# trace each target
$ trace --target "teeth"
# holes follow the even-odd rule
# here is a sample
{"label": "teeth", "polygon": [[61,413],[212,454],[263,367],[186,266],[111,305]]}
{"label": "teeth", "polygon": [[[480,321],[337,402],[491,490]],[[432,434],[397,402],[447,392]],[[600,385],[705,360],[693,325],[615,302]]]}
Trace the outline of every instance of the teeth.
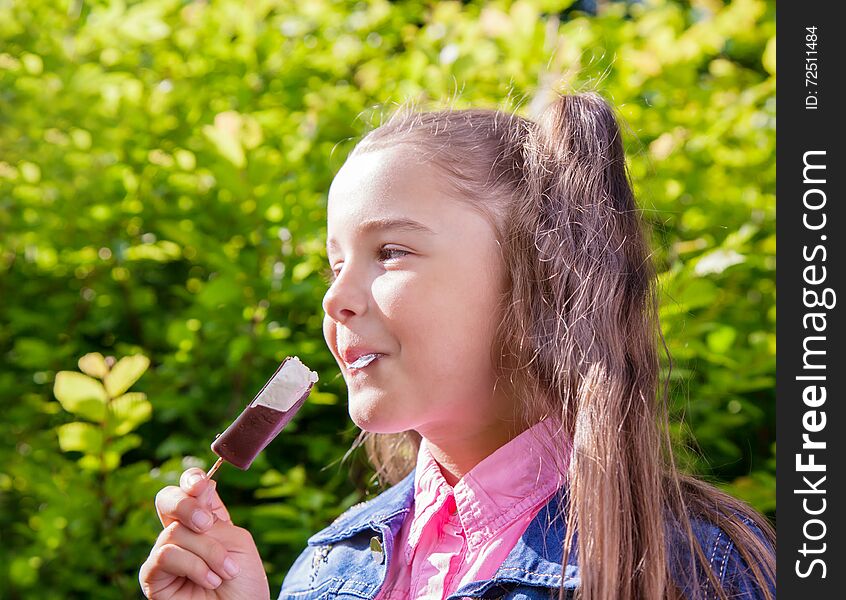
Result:
{"label": "teeth", "polygon": [[375,353],[361,356],[354,362],[349,365],[350,368],[362,368],[366,366],[378,358],[379,355]]}

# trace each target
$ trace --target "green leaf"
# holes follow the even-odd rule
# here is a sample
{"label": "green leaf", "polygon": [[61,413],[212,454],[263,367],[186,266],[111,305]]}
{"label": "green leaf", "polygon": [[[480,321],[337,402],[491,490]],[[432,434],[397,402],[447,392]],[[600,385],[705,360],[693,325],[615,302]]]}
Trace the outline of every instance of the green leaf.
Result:
{"label": "green leaf", "polygon": [[665,321],[665,326],[672,327],[672,318],[681,315],[686,315],[693,309],[705,306],[714,301],[718,291],[712,282],[704,278],[698,278],[692,279],[688,276],[674,275],[664,277],[664,300],[660,307],[660,318]]}
{"label": "green leaf", "polygon": [[102,430],[90,423],[74,422],[57,427],[58,440],[61,449],[66,452],[77,451],[89,454],[93,454],[97,453],[101,450],[103,441]]}
{"label": "green leaf", "polygon": [[707,344],[712,351],[718,353],[724,353],[730,349],[736,337],[736,331],[733,327],[727,326],[721,326],[707,335]]}
{"label": "green leaf", "polygon": [[54,354],[54,347],[45,341],[32,338],[20,338],[15,341],[14,348],[14,352],[17,357],[17,363],[24,368],[37,369],[43,369],[44,365],[49,363]]}
{"label": "green leaf", "polygon": [[240,286],[231,277],[225,276],[220,276],[205,285],[202,290],[197,296],[197,302],[208,308],[214,309],[241,301],[242,293]]}
{"label": "green leaf", "polygon": [[88,375],[101,379],[105,378],[109,371],[109,368],[102,354],[98,352],[88,353],[79,359],[78,364],[80,370]]}
{"label": "green leaf", "polygon": [[137,392],[125,394],[113,400],[109,405],[109,411],[113,417],[114,421],[114,433],[118,436],[123,436],[133,430],[139,425],[149,419],[152,413],[152,404],[146,399],[146,394]]}
{"label": "green leaf", "polygon": [[251,337],[244,335],[233,338],[229,345],[228,356],[228,364],[234,364],[238,363],[250,348],[252,342]]}
{"label": "green leaf", "polygon": [[163,263],[179,259],[181,255],[181,248],[176,244],[167,240],[163,240],[154,244],[144,244],[132,247],[127,249],[125,255],[127,261],[150,260]]}
{"label": "green leaf", "polygon": [[125,357],[120,360],[111,370],[104,380],[106,390],[111,397],[119,396],[128,390],[141,376],[148,369],[150,362],[146,356],[140,354]]}
{"label": "green leaf", "polygon": [[27,587],[34,585],[38,578],[38,569],[35,567],[31,557],[27,556],[14,556],[9,564],[8,572],[14,586]]}
{"label": "green leaf", "polygon": [[53,392],[56,398],[65,410],[75,415],[94,421],[101,421],[105,416],[107,393],[101,383],[81,373],[69,371],[60,371],[56,376]]}

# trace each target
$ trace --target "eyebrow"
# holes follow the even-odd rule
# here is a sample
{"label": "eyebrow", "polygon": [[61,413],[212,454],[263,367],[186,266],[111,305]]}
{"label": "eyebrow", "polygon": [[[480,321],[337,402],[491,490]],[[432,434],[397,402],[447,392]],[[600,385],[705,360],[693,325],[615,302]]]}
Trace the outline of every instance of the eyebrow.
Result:
{"label": "eyebrow", "polygon": [[[393,229],[396,230],[436,235],[436,232],[419,222],[408,218],[382,218],[364,221],[359,225],[358,230],[362,233],[366,233],[372,231]],[[335,240],[330,238],[327,243],[327,251],[330,249],[337,249],[338,244]]]}

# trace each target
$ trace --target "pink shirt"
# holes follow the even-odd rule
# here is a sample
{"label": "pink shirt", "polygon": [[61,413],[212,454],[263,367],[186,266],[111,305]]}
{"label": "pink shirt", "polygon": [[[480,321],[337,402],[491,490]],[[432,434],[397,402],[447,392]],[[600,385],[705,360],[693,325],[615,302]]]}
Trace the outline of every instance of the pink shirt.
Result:
{"label": "pink shirt", "polygon": [[415,476],[415,493],[413,510],[407,516],[397,536],[384,586],[376,596],[376,600],[444,599],[464,584],[491,578],[539,511],[563,483],[567,465],[556,466],[548,449],[562,445],[562,437],[550,418],[529,428],[477,464],[452,487],[446,481],[423,439],[418,454]]}

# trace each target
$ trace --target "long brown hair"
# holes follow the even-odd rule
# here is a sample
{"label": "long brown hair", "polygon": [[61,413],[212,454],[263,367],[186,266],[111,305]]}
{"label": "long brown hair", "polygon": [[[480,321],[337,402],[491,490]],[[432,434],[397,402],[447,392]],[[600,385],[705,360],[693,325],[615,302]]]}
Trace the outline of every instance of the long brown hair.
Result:
{"label": "long brown hair", "polygon": [[[501,318],[491,350],[499,381],[515,399],[515,421],[530,422],[551,414],[561,423],[561,464],[568,464],[567,534],[563,564],[567,564],[571,548],[577,551],[580,574],[579,596],[585,600],[680,598],[680,585],[697,598],[710,586],[717,598],[728,598],[693,533],[692,517],[721,527],[750,568],[750,573],[767,598],[775,570],[775,533],[767,520],[750,507],[710,485],[677,471],[668,430],[668,380],[659,395],[659,342],[669,357],[658,319],[658,300],[648,238],[629,180],[620,130],[612,108],[600,95],[590,92],[557,96],[536,121],[500,111],[485,109],[417,111],[411,102],[400,106],[388,120],[363,138],[351,155],[407,143],[441,170],[455,197],[488,218],[500,243],[508,284],[501,297]],[[397,434],[361,433],[353,447],[363,444],[381,482],[395,484],[413,469],[420,442],[419,433],[409,431]],[[692,586],[672,577],[680,571],[693,580]],[[764,535],[763,541],[747,526],[753,523]]]}

